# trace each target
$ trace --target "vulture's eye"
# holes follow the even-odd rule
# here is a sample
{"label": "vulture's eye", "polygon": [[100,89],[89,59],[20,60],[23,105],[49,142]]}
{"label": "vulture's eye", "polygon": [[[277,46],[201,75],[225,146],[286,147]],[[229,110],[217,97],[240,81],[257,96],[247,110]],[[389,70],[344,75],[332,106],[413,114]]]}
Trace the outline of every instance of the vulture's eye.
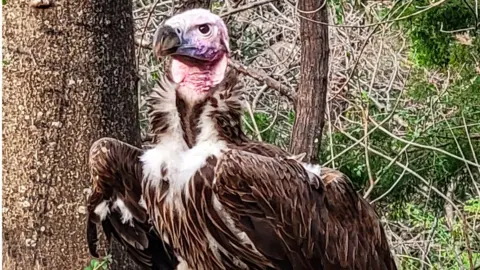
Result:
{"label": "vulture's eye", "polygon": [[203,24],[199,26],[198,25],[198,29],[201,34],[206,35],[210,34],[211,30],[209,25],[207,24]]}

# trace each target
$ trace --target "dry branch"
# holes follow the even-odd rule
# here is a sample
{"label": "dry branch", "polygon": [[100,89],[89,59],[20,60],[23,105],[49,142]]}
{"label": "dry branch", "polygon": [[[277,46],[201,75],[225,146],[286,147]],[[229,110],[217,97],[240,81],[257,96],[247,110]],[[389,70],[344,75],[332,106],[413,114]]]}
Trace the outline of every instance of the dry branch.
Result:
{"label": "dry branch", "polygon": [[264,83],[268,86],[278,91],[282,95],[286,97],[292,102],[295,98],[295,92],[291,89],[283,85],[278,81],[270,77],[267,73],[262,70],[244,66],[244,65],[239,62],[235,60],[231,59],[229,63],[231,67],[232,67],[242,74],[247,75],[259,81]]}
{"label": "dry branch", "polygon": [[224,13],[220,14],[221,17],[225,17],[231,15],[244,11],[255,8],[256,7],[273,2],[279,0],[262,0],[264,1],[251,2],[253,3],[246,4],[240,7],[232,9]]}

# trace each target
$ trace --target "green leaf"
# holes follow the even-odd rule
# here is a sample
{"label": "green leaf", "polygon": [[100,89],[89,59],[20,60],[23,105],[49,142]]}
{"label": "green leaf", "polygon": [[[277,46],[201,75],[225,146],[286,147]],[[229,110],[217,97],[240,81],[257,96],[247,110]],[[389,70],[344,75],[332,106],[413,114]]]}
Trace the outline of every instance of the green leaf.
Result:
{"label": "green leaf", "polygon": [[101,263],[96,259],[92,259],[90,263],[90,266],[94,269]]}
{"label": "green leaf", "polygon": [[2,5],[6,5],[7,4],[7,0],[2,0]]}
{"label": "green leaf", "polygon": [[363,102],[368,103],[369,101],[369,99],[368,92],[364,90],[362,90],[361,94],[362,100]]}
{"label": "green leaf", "polygon": [[480,199],[472,199],[467,201],[464,207],[464,211],[465,211],[472,214],[479,214],[480,212]]}
{"label": "green leaf", "polygon": [[151,73],[152,80],[158,80],[159,79],[159,75],[158,72],[155,71]]}

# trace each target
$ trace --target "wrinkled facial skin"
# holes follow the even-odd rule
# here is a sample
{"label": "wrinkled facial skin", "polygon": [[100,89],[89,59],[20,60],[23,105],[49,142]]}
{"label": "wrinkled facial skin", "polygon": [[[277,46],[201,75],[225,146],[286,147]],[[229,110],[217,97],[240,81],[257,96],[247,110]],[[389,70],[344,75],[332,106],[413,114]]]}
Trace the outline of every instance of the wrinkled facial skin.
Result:
{"label": "wrinkled facial skin", "polygon": [[154,52],[158,59],[167,56],[172,56],[170,68],[170,75],[174,82],[179,84],[177,91],[182,97],[190,103],[195,103],[206,98],[215,85],[218,85],[224,78],[227,66],[229,54],[228,37],[228,32],[225,24],[221,18],[207,10],[203,9],[192,9],[176,15],[167,20],[164,24],[157,29],[153,40]]}
{"label": "wrinkled facial skin", "polygon": [[154,47],[155,53],[159,58],[170,55],[181,59],[186,57],[193,61],[199,61],[212,62],[218,60],[224,55],[229,53],[228,38],[228,31],[223,21],[218,16],[203,9],[194,9],[176,15],[166,21],[163,26],[157,29],[154,38]]}

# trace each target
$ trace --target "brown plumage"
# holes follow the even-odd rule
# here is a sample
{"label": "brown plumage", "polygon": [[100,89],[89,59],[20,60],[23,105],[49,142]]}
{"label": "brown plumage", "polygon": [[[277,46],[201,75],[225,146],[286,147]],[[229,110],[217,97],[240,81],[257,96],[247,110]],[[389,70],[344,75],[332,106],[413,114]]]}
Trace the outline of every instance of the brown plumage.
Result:
{"label": "brown plumage", "polygon": [[[98,258],[97,245],[98,240],[97,231],[97,224],[101,225],[109,242],[114,237],[125,247],[135,261],[147,269],[174,269],[178,262],[171,248],[160,240],[149,222],[146,210],[140,203],[142,195],[141,188],[142,170],[139,158],[143,154],[143,150],[137,148],[112,138],[102,138],[92,145],[89,156],[90,171],[93,183],[92,192],[88,201],[87,241],[90,253]],[[132,217],[127,223],[122,220],[122,207],[127,208]],[[120,206],[118,199],[122,202]]]}
{"label": "brown plumage", "polygon": [[[301,162],[301,156],[292,156],[278,147],[248,139],[241,130],[242,92],[233,73],[228,74],[224,80],[205,91],[205,83],[198,84],[198,73],[209,81],[212,73],[203,69],[217,72],[212,80],[220,78],[216,60],[207,64],[191,63],[182,57],[206,57],[197,51],[182,54],[181,64],[188,72],[172,77],[163,76],[149,98],[150,131],[154,147],[145,151],[108,139],[95,144],[90,154],[92,173],[95,189],[89,201],[90,221],[102,222],[105,230],[110,230],[143,265],[156,269],[163,262],[153,262],[156,257],[166,260],[167,268],[178,266],[178,260],[194,269],[396,269],[385,235],[374,209],[356,193],[348,179],[338,171]],[[164,31],[170,38],[156,37],[168,43],[155,46],[157,51],[173,53],[189,39],[176,39],[173,23]],[[196,10],[193,14],[210,22],[219,20],[208,18],[208,13]],[[91,242],[97,238],[93,228],[89,234]],[[213,59],[224,59],[215,55],[208,55]],[[184,25],[182,29],[191,29]],[[150,219],[154,229],[150,227]]]}
{"label": "brown plumage", "polygon": [[[286,269],[396,269],[383,228],[373,207],[354,191],[350,181],[344,174],[332,169],[299,163],[301,157],[293,157],[283,150],[271,144],[251,141],[240,130],[241,99],[242,88],[236,86],[234,73],[229,75],[226,80],[230,80],[217,96],[218,100],[212,97],[210,103],[217,104],[220,109],[224,105],[229,109],[224,111],[213,111],[212,115],[220,134],[232,134],[225,138],[232,150],[225,155],[221,162],[227,167],[222,175],[231,176],[226,184],[235,184],[235,188],[229,188],[237,193],[236,199],[244,198],[246,194],[255,194],[253,186],[257,183],[263,183],[256,190],[262,197],[248,198],[248,206],[252,206],[251,201],[259,202],[263,198],[270,203],[276,200],[279,205],[274,216],[287,217],[297,214],[292,220],[284,220],[276,224],[270,224],[271,228],[283,227],[287,223],[299,231],[318,230],[317,234],[312,234],[310,240],[316,243],[316,251],[295,258],[292,252],[304,236],[286,232],[270,245],[266,245],[265,249],[258,248],[263,254],[272,254],[269,260],[276,261],[275,268]],[[245,226],[245,231],[253,241],[257,238],[262,245],[266,235],[271,235],[269,239],[275,239],[275,230],[268,234],[268,226],[264,225],[250,230],[250,234],[244,224],[253,213],[245,210],[249,215],[239,217],[238,222]],[[239,212],[245,202],[243,200],[231,205],[231,211]],[[307,218],[313,203],[316,213],[310,217],[314,222],[307,223],[301,218]],[[219,200],[225,203],[234,196],[231,192],[227,197],[219,196]],[[305,168],[319,169],[319,177]],[[277,245],[282,242],[286,243],[283,252]],[[309,262],[309,257],[311,264],[295,265],[296,262]],[[242,174],[249,175],[253,179],[243,179]],[[217,171],[223,171],[223,166],[217,165]],[[272,220],[272,217],[264,216],[262,220]],[[291,237],[291,245],[283,237]],[[217,193],[223,194],[224,185]],[[288,206],[288,202],[292,212],[288,213]],[[316,265],[323,265],[323,268],[316,268]],[[304,182],[309,182],[310,186],[306,186]],[[248,190],[241,190],[242,185]],[[251,156],[247,152],[257,154]],[[246,181],[243,185],[241,179]],[[304,183],[298,183],[301,179]]]}
{"label": "brown plumage", "polygon": [[[218,198],[239,229],[245,232],[262,254],[278,269],[391,269],[386,266],[384,259],[377,255],[365,256],[365,251],[374,251],[368,245],[375,246],[381,243],[379,226],[373,226],[371,234],[367,234],[364,226],[354,229],[352,225],[360,225],[356,220],[366,217],[370,221],[375,221],[376,217],[362,211],[356,206],[352,209],[355,198],[348,198],[352,187],[346,187],[344,182],[339,184],[346,189],[336,194],[339,198],[327,198],[329,192],[319,177],[309,174],[298,161],[281,158],[271,158],[233,149],[221,159],[217,168],[217,185],[213,188],[217,190]],[[350,206],[349,213],[345,214],[346,209],[335,209],[338,203],[335,199],[342,199],[342,205]],[[341,210],[342,215],[352,215],[338,219],[339,215],[334,214],[332,210]],[[355,248],[362,249],[362,256],[356,257]]]}

